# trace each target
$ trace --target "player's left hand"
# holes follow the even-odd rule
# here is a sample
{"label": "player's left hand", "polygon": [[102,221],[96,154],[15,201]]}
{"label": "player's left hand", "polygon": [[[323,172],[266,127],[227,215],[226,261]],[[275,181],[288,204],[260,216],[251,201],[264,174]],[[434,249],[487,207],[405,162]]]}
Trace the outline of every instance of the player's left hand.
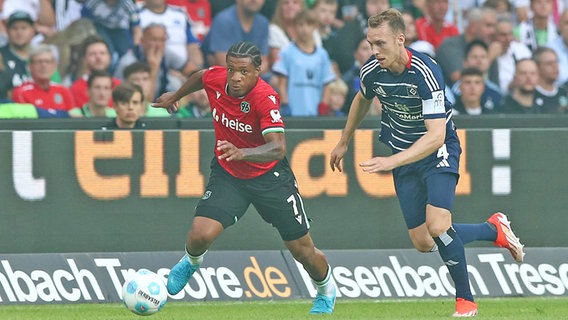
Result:
{"label": "player's left hand", "polygon": [[231,143],[225,140],[218,140],[217,143],[217,150],[222,152],[222,154],[217,158],[220,160],[232,161],[236,161],[243,160],[245,155],[244,151],[238,148]]}
{"label": "player's left hand", "polygon": [[161,96],[157,98],[155,102],[151,104],[152,107],[157,108],[165,108],[170,114],[173,113],[177,112],[179,107],[179,101],[175,100],[174,97],[174,93],[172,92],[166,92],[161,95]]}
{"label": "player's left hand", "polygon": [[375,157],[371,159],[363,162],[359,164],[363,171],[369,173],[374,173],[384,171],[389,171],[396,168],[396,163],[389,157]]}

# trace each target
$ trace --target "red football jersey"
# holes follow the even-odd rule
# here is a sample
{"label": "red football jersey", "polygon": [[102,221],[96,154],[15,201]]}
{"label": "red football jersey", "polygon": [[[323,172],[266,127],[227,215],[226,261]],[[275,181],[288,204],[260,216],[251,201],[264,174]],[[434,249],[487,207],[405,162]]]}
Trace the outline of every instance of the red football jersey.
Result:
{"label": "red football jersey", "polygon": [[[75,81],[69,88],[72,95],[75,103],[75,107],[80,108],[84,106],[89,101],[88,90],[88,77],[89,76],[85,75]],[[121,80],[113,77],[112,80],[112,88],[114,89],[117,85],[121,83]],[[112,96],[107,105],[109,106],[113,106]]]}
{"label": "red football jersey", "polygon": [[[214,126],[216,141],[225,140],[230,142],[238,148],[254,148],[266,143],[262,135],[271,132],[284,132],[284,124],[279,111],[280,105],[279,97],[272,87],[260,78],[254,88],[244,97],[232,97],[227,94],[227,70],[223,67],[211,67],[203,75],[203,82],[210,104]],[[234,161],[219,160],[220,165],[228,172],[235,177],[243,179],[250,179],[260,176],[275,166],[278,161],[264,162]],[[221,155],[215,146],[215,153],[217,157]]]}
{"label": "red football jersey", "polygon": [[51,83],[48,90],[41,88],[33,81],[29,81],[14,89],[12,98],[14,102],[21,103],[29,103],[43,109],[53,109],[57,110],[68,111],[74,107],[74,101],[68,88],[59,84]]}
{"label": "red football jersey", "polygon": [[445,22],[442,29],[439,33],[427,18],[423,17],[415,21],[415,23],[419,39],[431,43],[436,50],[445,39],[449,37],[455,36],[460,34],[459,30],[452,23]]}

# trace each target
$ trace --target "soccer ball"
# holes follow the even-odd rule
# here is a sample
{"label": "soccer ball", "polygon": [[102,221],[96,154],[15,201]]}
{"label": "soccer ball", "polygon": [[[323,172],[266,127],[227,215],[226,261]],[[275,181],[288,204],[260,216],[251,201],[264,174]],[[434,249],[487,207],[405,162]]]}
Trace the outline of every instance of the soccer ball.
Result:
{"label": "soccer ball", "polygon": [[145,316],[154,314],[164,307],[168,296],[166,287],[163,278],[151,271],[146,269],[140,269],[140,270],[127,279],[124,284],[122,290],[122,300],[127,309],[136,314]]}

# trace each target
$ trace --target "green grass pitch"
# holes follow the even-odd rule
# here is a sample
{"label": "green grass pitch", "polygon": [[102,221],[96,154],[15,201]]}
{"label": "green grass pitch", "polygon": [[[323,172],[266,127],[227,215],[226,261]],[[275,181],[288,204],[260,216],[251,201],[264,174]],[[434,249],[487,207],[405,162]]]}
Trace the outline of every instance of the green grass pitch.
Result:
{"label": "green grass pitch", "polygon": [[[310,301],[304,300],[264,302],[209,302],[203,303],[169,302],[162,311],[148,318],[135,315],[120,304],[94,304],[38,305],[0,306],[0,319],[5,320],[102,320],[119,320],[140,319],[163,320],[185,319],[189,320],[250,319],[274,320],[295,319],[316,319],[320,318],[339,319],[450,319],[455,305],[448,299],[424,299],[422,300],[403,300],[399,301],[387,300],[376,301],[370,300],[338,300],[334,315],[309,315]],[[568,297],[560,298],[484,298],[476,299],[481,309],[477,319],[568,319]]]}

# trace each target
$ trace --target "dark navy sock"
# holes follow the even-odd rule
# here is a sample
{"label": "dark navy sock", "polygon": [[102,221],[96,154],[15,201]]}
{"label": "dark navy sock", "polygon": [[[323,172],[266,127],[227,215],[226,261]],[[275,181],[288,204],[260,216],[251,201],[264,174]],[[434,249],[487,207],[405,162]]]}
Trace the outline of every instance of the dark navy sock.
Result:
{"label": "dark navy sock", "polygon": [[454,282],[456,291],[456,298],[462,298],[469,301],[474,301],[470,288],[464,246],[462,241],[453,228],[452,227],[438,237],[434,237],[434,240],[438,246],[440,256],[441,256],[449,271],[451,277]]}
{"label": "dark navy sock", "polygon": [[461,239],[464,245],[477,240],[486,241],[495,241],[497,237],[497,232],[494,226],[487,222],[476,224],[456,224],[458,223],[451,224]]}

